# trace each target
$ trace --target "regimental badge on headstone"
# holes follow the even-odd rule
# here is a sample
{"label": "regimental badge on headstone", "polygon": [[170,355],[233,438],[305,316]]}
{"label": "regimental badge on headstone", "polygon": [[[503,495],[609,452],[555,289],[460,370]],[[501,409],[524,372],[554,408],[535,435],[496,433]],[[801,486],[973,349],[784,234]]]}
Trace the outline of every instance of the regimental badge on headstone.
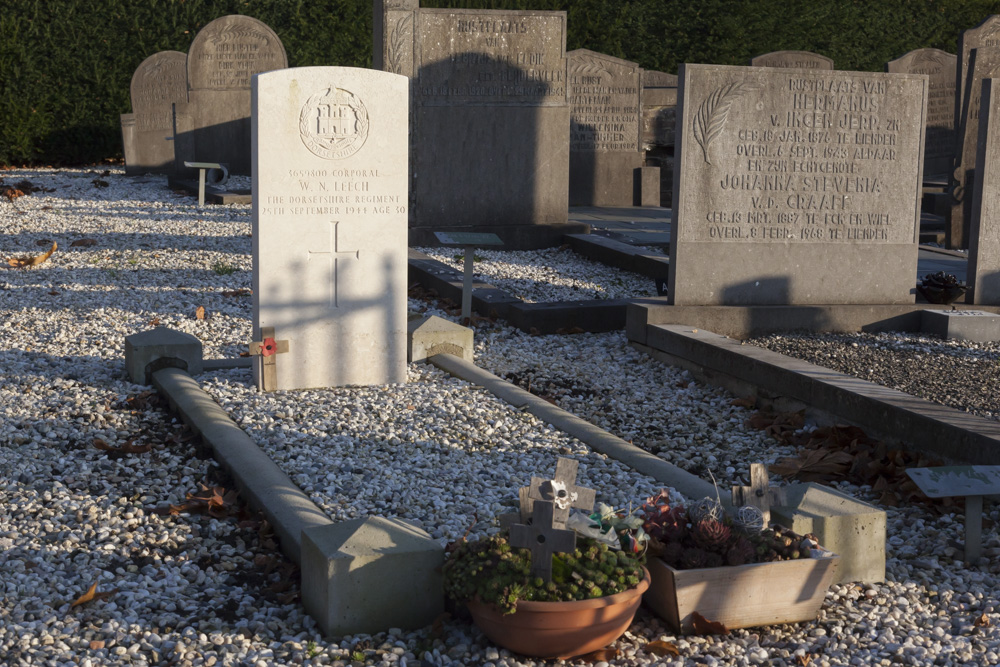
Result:
{"label": "regimental badge on headstone", "polygon": [[369,126],[369,119],[366,107],[360,98],[349,91],[331,86],[312,95],[303,106],[300,113],[300,135],[305,146],[314,154],[321,158],[334,160],[346,158],[357,152],[364,144],[368,136]]}

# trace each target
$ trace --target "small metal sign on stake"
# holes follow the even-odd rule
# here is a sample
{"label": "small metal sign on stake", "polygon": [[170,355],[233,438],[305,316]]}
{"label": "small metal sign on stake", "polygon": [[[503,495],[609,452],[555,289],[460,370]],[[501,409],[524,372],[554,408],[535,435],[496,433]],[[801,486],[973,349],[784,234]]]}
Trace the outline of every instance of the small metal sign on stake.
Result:
{"label": "small metal sign on stake", "polygon": [[260,390],[266,392],[274,391],[277,387],[276,362],[275,355],[289,352],[289,340],[274,340],[275,332],[273,327],[261,327],[261,341],[250,342],[250,354],[261,358]]}
{"label": "small metal sign on stake", "polygon": [[211,172],[214,184],[222,185],[227,182],[229,175],[227,165],[221,163],[201,162],[194,162],[184,161],[185,167],[199,169],[199,178],[198,193],[199,207],[204,207],[206,184],[206,172]]}
{"label": "small metal sign on stake", "polygon": [[464,262],[462,300],[462,322],[471,322],[472,285],[474,254],[475,247],[503,245],[503,241],[496,234],[485,233],[434,232],[437,239],[444,247],[464,247]]}
{"label": "small metal sign on stake", "polygon": [[932,498],[965,496],[965,540],[963,560],[968,564],[977,561],[982,555],[982,519],[983,497],[1000,494],[1000,466],[944,466],[906,469],[907,474],[924,494]]}
{"label": "small metal sign on stake", "polygon": [[552,555],[558,552],[573,552],[576,547],[576,531],[561,529],[553,523],[554,502],[538,500],[533,505],[531,525],[517,524],[511,526],[509,544],[514,547],[527,548],[531,551],[531,571],[533,576],[542,578],[546,582],[551,581],[552,573]]}

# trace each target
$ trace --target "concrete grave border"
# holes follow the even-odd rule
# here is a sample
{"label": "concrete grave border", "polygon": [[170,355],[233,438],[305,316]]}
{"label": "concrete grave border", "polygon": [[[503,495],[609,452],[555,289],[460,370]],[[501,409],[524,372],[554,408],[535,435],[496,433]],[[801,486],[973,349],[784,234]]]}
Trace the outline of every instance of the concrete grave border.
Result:
{"label": "concrete grave border", "polygon": [[1000,463],[1000,423],[938,404],[863,380],[692,326],[673,324],[648,324],[641,341],[629,335],[630,344],[660,361],[687,369],[701,380],[725,388],[738,396],[753,397],[779,410],[796,410],[805,407],[812,418],[821,423],[851,423],[863,428],[871,435],[946,459],[988,465]]}

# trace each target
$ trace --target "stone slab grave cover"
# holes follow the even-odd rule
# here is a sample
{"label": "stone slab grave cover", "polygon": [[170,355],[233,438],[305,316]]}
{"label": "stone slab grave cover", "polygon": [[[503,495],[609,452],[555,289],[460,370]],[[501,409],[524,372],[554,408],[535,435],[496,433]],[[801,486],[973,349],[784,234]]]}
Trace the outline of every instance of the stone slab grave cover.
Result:
{"label": "stone slab grave cover", "polygon": [[982,305],[1000,305],[1000,174],[997,169],[1000,158],[1000,88],[993,90],[999,79],[984,79],[982,86],[982,105],[979,121],[978,144],[970,226],[969,251],[967,282],[970,288],[966,295],[967,303]]}
{"label": "stone slab grave cover", "polygon": [[491,232],[500,236],[511,250],[559,245],[563,234],[588,230],[585,224],[568,223],[569,144],[569,110],[566,75],[566,12],[451,9],[421,9],[415,0],[376,0],[374,4],[374,67],[412,77],[411,188],[410,245],[436,245],[433,231]]}
{"label": "stone slab grave cover", "polygon": [[813,52],[792,50],[782,50],[756,56],[751,60],[750,65],[756,67],[765,67],[799,69],[820,70],[834,70],[834,61],[830,58]]}
{"label": "stone slab grave cover", "polygon": [[693,65],[682,65],[670,255],[670,300],[675,305],[900,304],[914,302],[923,140],[923,122],[927,92],[927,78],[918,75]]}
{"label": "stone slab grave cover", "polygon": [[965,88],[962,92],[963,101],[961,121],[957,132],[958,140],[954,165],[949,186],[952,197],[952,206],[945,230],[945,245],[949,248],[968,248],[971,230],[973,192],[975,188],[976,174],[975,170],[978,151],[983,81],[1000,75],[1000,47],[982,47],[971,50],[968,58],[969,68]]}
{"label": "stone slab grave cover", "polygon": [[[275,354],[276,390],[405,382],[406,367],[407,207],[407,116],[408,82],[405,77],[372,70],[309,66],[256,75],[253,85],[253,152],[254,158],[253,247],[254,337],[259,342],[264,328],[272,328],[274,342],[287,341],[287,352]],[[261,387],[263,355],[254,372]]]}
{"label": "stone slab grave cover", "polygon": [[218,18],[205,25],[194,38],[187,54],[187,103],[174,105],[176,173],[198,175],[183,166],[183,161],[226,163],[232,174],[247,175],[251,174],[251,79],[257,73],[287,68],[288,59],[281,41],[273,30],[261,21],[248,16],[232,15]]}
{"label": "stone slab grave cover", "polygon": [[635,170],[642,167],[644,159],[641,147],[641,71],[638,64],[585,49],[578,49],[567,53],[570,106],[570,149],[569,204],[573,206],[630,206],[634,205]]}
{"label": "stone slab grave cover", "polygon": [[929,80],[924,163],[924,177],[950,173],[955,153],[955,109],[957,56],[935,48],[923,48],[911,51],[886,64],[886,70],[891,73],[926,74]]}
{"label": "stone slab grave cover", "polygon": [[136,69],[131,80],[130,91],[132,113],[120,115],[127,175],[137,175],[147,173],[171,173],[174,168],[174,154],[172,112],[173,104],[187,102],[186,54],[176,51],[162,51],[147,57]]}

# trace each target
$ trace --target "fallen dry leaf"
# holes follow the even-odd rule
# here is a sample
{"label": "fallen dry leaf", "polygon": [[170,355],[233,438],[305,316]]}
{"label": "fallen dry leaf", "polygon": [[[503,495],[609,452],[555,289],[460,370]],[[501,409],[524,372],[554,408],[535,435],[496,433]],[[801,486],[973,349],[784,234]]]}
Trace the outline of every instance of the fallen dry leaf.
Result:
{"label": "fallen dry leaf", "polygon": [[205,309],[203,306],[199,306],[195,312],[195,318],[199,320],[205,320]]}
{"label": "fallen dry leaf", "polygon": [[711,634],[724,635],[730,633],[725,625],[719,622],[711,621],[707,619],[696,611],[692,613],[692,624],[695,633],[700,635]]}
{"label": "fallen dry leaf", "polygon": [[86,238],[82,239],[78,239],[70,243],[70,247],[88,247],[92,246],[97,245],[97,241],[93,239]]}
{"label": "fallen dry leaf", "polygon": [[60,294],[60,292],[53,290],[51,291],[49,291],[48,294],[52,296],[55,296]]}
{"label": "fallen dry leaf", "polygon": [[160,323],[160,319],[157,317],[155,317],[147,323],[151,326],[158,326]]}
{"label": "fallen dry leaf", "polygon": [[607,662],[617,658],[620,652],[618,648],[611,647],[600,649],[576,657],[574,660],[584,661],[594,663],[603,662]]}
{"label": "fallen dry leaf", "polygon": [[91,650],[99,650],[105,648],[105,642],[102,640],[92,640],[89,645]]}
{"label": "fallen dry leaf", "polygon": [[804,654],[796,656],[796,661],[800,667],[809,667],[812,660],[812,656],[808,654]]}
{"label": "fallen dry leaf", "polygon": [[659,657],[663,657],[668,655],[675,656],[680,656],[680,651],[673,643],[661,640],[648,642],[646,645],[642,647],[646,652]]}
{"label": "fallen dry leaf", "polygon": [[974,627],[981,628],[986,628],[991,626],[990,620],[984,612],[973,622]]}
{"label": "fallen dry leaf", "polygon": [[752,409],[756,406],[756,400],[749,398],[736,398],[730,401],[730,405],[737,407],[742,407]]}
{"label": "fallen dry leaf", "polygon": [[98,592],[97,589],[98,584],[96,581],[87,591],[71,604],[71,608],[96,600],[109,598],[118,592],[118,589],[114,589],[106,592]]}
{"label": "fallen dry leaf", "polygon": [[248,288],[240,288],[236,290],[223,291],[222,295],[226,297],[233,297],[248,296],[252,295],[252,290]]}
{"label": "fallen dry leaf", "polygon": [[44,254],[33,256],[25,256],[9,259],[8,264],[15,268],[26,268],[32,266],[37,266],[45,261],[54,253],[57,248],[57,245],[54,241],[51,248]]}
{"label": "fallen dry leaf", "polygon": [[95,438],[93,442],[94,447],[103,451],[126,454],[132,454],[147,453],[151,451],[152,445],[148,443],[140,445],[135,445],[131,440],[120,446],[116,447],[110,445],[100,438]]}

